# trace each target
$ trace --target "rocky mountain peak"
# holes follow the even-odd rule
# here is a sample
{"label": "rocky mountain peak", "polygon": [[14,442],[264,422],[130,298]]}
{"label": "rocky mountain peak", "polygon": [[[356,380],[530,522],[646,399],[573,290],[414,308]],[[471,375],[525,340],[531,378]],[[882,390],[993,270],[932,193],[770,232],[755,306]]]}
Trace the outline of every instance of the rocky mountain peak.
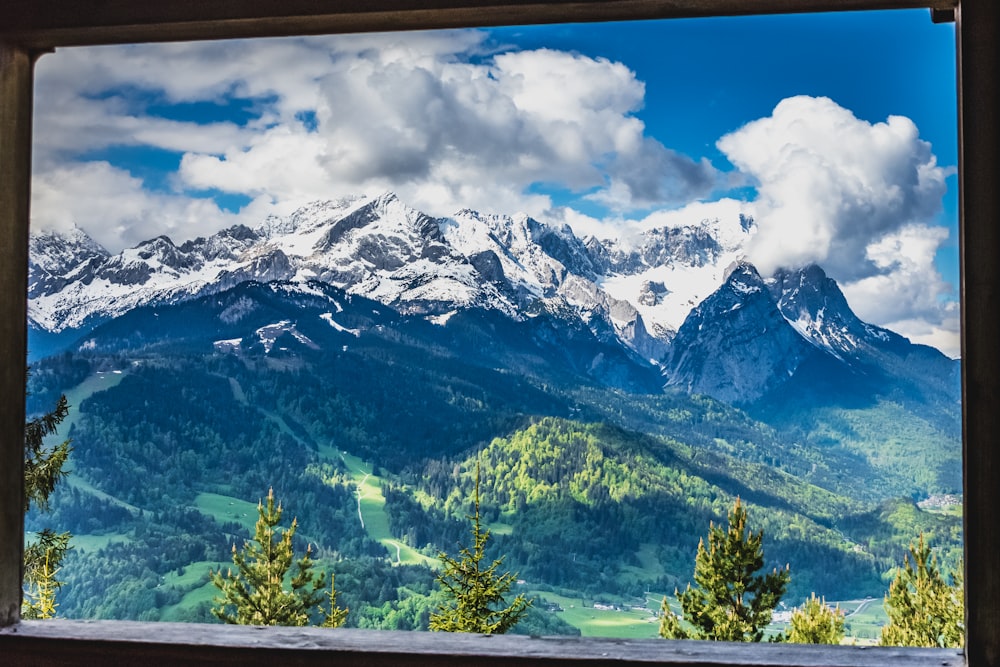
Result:
{"label": "rocky mountain peak", "polygon": [[779,309],[788,322],[808,340],[838,356],[855,354],[861,347],[888,343],[895,339],[901,339],[898,335],[862,322],[853,312],[838,285],[819,265],[811,264],[797,269],[779,269],[767,282],[768,287],[775,299]]}
{"label": "rocky mountain peak", "polygon": [[664,373],[668,386],[679,387],[690,393],[702,393],[733,404],[750,404],[785,382],[814,349],[783,317],[774,298],[754,266],[741,260],[729,267],[725,283],[692,311],[671,343],[671,350],[664,363]]}
{"label": "rocky mountain peak", "polygon": [[110,253],[75,224],[69,230],[59,231],[48,229],[32,232],[29,241],[29,255],[32,266],[52,274],[66,273],[74,268],[95,258],[107,258]]}
{"label": "rocky mountain peak", "polygon": [[[67,235],[33,236],[33,275],[30,307],[35,325],[50,331],[93,325],[148,303],[173,303],[228,289],[247,281],[317,281],[388,305],[402,313],[432,317],[465,309],[489,309],[519,321],[545,310],[567,320],[566,326],[584,326],[602,341],[621,345],[645,363],[663,364],[669,382],[712,393],[736,375],[734,400],[751,400],[769,387],[770,378],[793,373],[800,344],[842,355],[883,332],[858,321],[838,288],[817,266],[781,271],[766,282],[741,256],[740,240],[753,230],[752,219],[700,219],[688,225],[671,224],[619,239],[580,238],[567,225],[552,225],[524,214],[506,215],[463,209],[448,218],[433,218],[405,204],[393,191],[373,197],[353,197],[309,203],[285,218],[271,217],[255,228],[239,225],[180,245],[163,235],[111,256],[79,230]],[[784,361],[777,359],[785,348],[793,351]]]}

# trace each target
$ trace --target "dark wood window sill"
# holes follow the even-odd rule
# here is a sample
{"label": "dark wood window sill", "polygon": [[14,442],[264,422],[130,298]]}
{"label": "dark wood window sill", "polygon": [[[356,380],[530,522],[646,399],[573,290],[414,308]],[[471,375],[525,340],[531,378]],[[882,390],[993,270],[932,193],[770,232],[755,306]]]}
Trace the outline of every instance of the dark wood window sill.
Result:
{"label": "dark wood window sill", "polygon": [[88,665],[228,665],[282,667],[287,665],[390,666],[397,667],[471,665],[478,667],[516,664],[520,667],[539,665],[565,666],[586,665],[660,665],[702,667],[722,665],[747,665],[777,667],[959,667],[966,664],[963,653],[955,649],[929,649],[771,644],[753,645],[715,642],[471,635],[421,632],[396,632],[352,629],[285,628],[174,623],[51,620],[27,621],[0,631],[0,662],[6,665]]}

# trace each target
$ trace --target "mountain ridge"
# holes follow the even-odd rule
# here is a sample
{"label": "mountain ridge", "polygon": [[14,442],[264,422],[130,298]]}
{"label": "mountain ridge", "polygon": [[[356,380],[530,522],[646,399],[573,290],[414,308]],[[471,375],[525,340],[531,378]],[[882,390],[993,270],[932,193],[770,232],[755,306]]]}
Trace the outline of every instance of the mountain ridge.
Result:
{"label": "mountain ridge", "polygon": [[766,280],[742,256],[742,245],[757,229],[751,218],[701,220],[684,226],[664,226],[622,239],[578,238],[569,226],[552,226],[525,215],[482,214],[466,208],[447,218],[433,218],[408,206],[392,192],[312,203],[283,218],[269,217],[254,229],[239,225],[177,245],[162,235],[112,255],[77,228],[65,235],[49,233],[32,236],[28,319],[38,341],[62,335],[62,344],[139,306],[175,304],[226,290],[245,282],[320,282],[386,305],[401,313],[444,321],[458,312],[484,309],[519,322],[546,313],[562,320],[566,328],[585,327],[597,338],[663,374],[663,384],[745,406],[764,401],[787,385],[816,378],[847,386],[857,377],[861,387],[904,386],[906,395],[920,394],[925,384],[933,388],[930,401],[956,396],[957,361],[857,318],[837,285],[818,265],[779,270]]}

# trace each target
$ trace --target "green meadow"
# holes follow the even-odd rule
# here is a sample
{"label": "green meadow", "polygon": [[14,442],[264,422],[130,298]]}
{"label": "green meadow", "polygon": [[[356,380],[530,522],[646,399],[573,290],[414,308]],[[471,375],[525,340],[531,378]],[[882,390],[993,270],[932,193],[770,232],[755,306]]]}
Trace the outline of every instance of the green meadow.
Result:
{"label": "green meadow", "polygon": [[405,544],[393,535],[390,530],[388,517],[385,511],[385,498],[381,490],[382,479],[373,474],[373,465],[366,463],[359,457],[347,453],[330,446],[320,446],[320,455],[328,459],[340,459],[345,465],[352,480],[355,484],[358,503],[358,517],[369,537],[385,546],[394,564],[425,564],[435,568],[438,564],[437,559],[426,555]]}

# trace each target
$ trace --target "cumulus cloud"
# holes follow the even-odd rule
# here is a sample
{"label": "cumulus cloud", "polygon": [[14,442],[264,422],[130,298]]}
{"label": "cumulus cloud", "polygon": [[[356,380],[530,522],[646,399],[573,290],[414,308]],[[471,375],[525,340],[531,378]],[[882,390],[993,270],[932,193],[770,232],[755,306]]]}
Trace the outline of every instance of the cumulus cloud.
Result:
{"label": "cumulus cloud", "polygon": [[955,170],[938,165],[929,143],[920,139],[918,129],[908,117],[890,116],[885,122],[869,123],[827,98],[800,96],[782,100],[769,117],[756,120],[721,138],[716,145],[739,170],[755,181],[758,196],[752,204],[759,231],[747,248],[748,257],[763,273],[817,262],[842,285],[851,305],[863,319],[895,330],[916,340],[935,340],[939,346],[957,354],[957,311],[943,296],[953,293],[933,264],[937,251],[947,239],[947,230],[929,224],[940,211],[947,179]]}
{"label": "cumulus cloud", "polygon": [[818,262],[839,279],[854,280],[882,271],[867,251],[870,244],[907,225],[929,220],[940,211],[950,169],[938,166],[930,145],[919,138],[917,127],[908,117],[890,116],[886,121],[873,124],[860,119],[828,98],[800,96],[782,100],[769,117],[756,120],[721,138],[716,145],[736,167],[756,181],[758,197],[755,203],[759,232],[748,250],[749,258],[765,273],[780,267]]}
{"label": "cumulus cloud", "polygon": [[[152,192],[144,189],[142,181],[106,162],[95,161],[59,167],[34,177],[32,192],[32,227],[67,230],[75,225],[84,229],[97,241],[110,250],[131,246],[161,233],[176,239],[187,239],[202,233],[202,229],[220,229],[237,223],[236,217],[220,209],[212,200]],[[156,222],[156,234],[150,234],[151,220]]]}
{"label": "cumulus cloud", "polygon": [[[240,183],[253,183],[276,199],[395,188],[411,203],[433,213],[448,214],[464,206],[497,211],[523,210],[538,215],[551,205],[549,198],[529,193],[532,184],[543,183],[588,193],[620,210],[649,206],[708,194],[717,178],[711,165],[676,154],[645,134],[645,125],[632,114],[642,106],[644,86],[624,64],[548,50],[501,53],[476,64],[445,50],[417,55],[401,47],[376,50],[366,47],[350,54],[342,46],[317,84],[321,98],[316,107],[316,127],[299,134],[277,130],[223,155],[187,155],[181,168],[182,178],[198,186],[240,191]],[[290,182],[286,174],[300,172],[307,165],[313,175]]]}
{"label": "cumulus cloud", "polygon": [[959,326],[959,304],[951,298],[953,289],[934,268],[934,260],[940,246],[947,238],[948,232],[943,228],[913,223],[870,244],[866,250],[867,257],[881,272],[850,282],[845,282],[841,286],[853,309],[863,320],[876,323],[906,336],[915,342],[932,345],[953,357],[960,355]]}
{"label": "cumulus cloud", "polygon": [[[551,198],[532,189],[537,185],[586,194],[611,209],[625,211],[687,201],[710,193],[719,176],[707,160],[697,161],[674,152],[646,134],[645,124],[635,115],[644,102],[645,87],[624,64],[547,49],[491,51],[481,31],[448,32],[172,45],[120,46],[61,51],[40,61],[35,165],[42,174],[76,156],[114,146],[147,146],[182,155],[174,184],[179,191],[221,191],[281,203],[395,189],[412,205],[443,216],[463,207],[539,215],[552,206]],[[176,117],[177,104],[230,104],[241,99],[244,119],[203,123]]]}

